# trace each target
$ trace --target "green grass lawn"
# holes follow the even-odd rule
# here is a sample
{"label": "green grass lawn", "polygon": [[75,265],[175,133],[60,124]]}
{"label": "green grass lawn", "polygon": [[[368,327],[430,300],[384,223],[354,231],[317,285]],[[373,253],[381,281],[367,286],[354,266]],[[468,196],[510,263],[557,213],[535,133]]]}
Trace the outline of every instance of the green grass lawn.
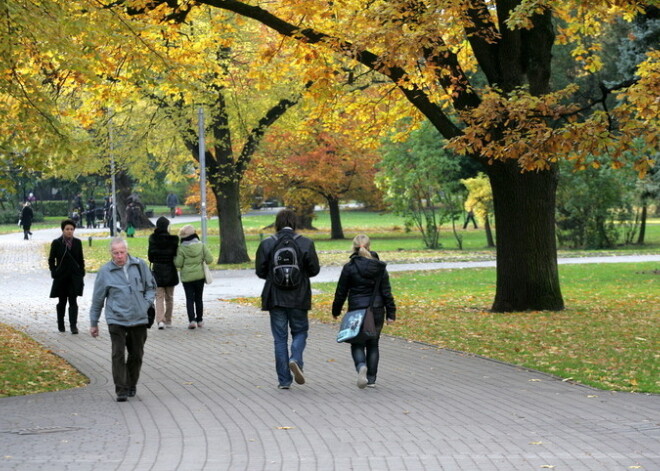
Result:
{"label": "green grass lawn", "polygon": [[[660,393],[660,266],[656,263],[608,264],[561,265],[560,274],[566,309],[560,312],[532,312],[494,313],[489,311],[494,295],[495,270],[486,268],[397,273],[390,274],[397,307],[397,323],[385,328],[385,333],[446,348],[467,352],[542,371],[598,388],[628,391]],[[324,322],[331,322],[331,308],[335,283],[314,284],[322,293],[315,296],[311,316]]]}
{"label": "green grass lawn", "polygon": [[26,335],[4,324],[0,324],[0,397],[23,395],[48,391],[54,391],[83,386],[88,383],[87,379],[63,359],[57,356]]}

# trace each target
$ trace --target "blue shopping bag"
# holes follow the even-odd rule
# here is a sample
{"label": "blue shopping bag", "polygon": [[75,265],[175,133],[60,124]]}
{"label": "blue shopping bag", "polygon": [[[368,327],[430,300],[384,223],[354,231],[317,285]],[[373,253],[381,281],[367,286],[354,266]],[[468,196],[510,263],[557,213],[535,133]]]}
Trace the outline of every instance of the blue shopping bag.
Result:
{"label": "blue shopping bag", "polygon": [[366,308],[356,310],[347,312],[342,319],[339,331],[337,335],[337,342],[346,342],[355,339],[360,334],[361,328],[368,308]]}

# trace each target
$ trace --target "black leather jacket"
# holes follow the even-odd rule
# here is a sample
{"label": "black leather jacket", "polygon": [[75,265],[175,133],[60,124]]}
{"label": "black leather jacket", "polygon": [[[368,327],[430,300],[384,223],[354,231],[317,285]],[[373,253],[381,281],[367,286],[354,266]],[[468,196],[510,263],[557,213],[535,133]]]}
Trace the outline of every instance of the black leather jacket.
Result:
{"label": "black leather jacket", "polygon": [[382,276],[379,290],[375,296],[373,306],[375,308],[385,307],[387,319],[396,320],[396,308],[386,267],[386,263],[378,260],[378,255],[374,252],[370,252],[374,258],[370,259],[355,254],[351,254],[350,261],[343,267],[336,290],[332,310],[332,315],[337,318],[341,313],[344,302],[348,297],[348,311],[368,307],[378,278]]}

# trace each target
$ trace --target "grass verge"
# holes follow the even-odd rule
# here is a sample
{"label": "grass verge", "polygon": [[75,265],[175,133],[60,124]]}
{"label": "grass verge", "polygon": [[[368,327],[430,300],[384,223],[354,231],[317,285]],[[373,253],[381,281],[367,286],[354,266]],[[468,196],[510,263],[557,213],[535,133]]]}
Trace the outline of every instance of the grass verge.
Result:
{"label": "grass verge", "polygon": [[7,325],[0,323],[0,368],[2,381],[0,385],[0,397],[24,395],[42,392],[55,391],[83,386],[88,383],[87,378],[81,374],[63,359],[45,348],[22,332],[19,332]]}

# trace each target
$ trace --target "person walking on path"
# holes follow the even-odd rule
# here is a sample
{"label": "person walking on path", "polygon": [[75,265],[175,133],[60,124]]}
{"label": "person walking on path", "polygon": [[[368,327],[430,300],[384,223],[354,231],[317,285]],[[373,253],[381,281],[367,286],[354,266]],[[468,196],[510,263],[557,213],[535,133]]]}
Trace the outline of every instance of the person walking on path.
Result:
{"label": "person walking on path", "polygon": [[180,276],[184,289],[186,300],[186,306],[189,322],[188,329],[202,328],[204,326],[203,315],[203,295],[205,280],[204,263],[210,264],[213,260],[213,256],[207,246],[201,242],[193,226],[191,225],[184,225],[179,232],[179,237],[181,240],[174,262],[175,267],[180,270]]}
{"label": "person walking on path", "polygon": [[34,215],[30,202],[26,201],[21,211],[20,216],[20,225],[22,226],[24,233],[24,240],[29,240],[30,236],[32,236],[31,227],[33,221]]}
{"label": "person walking on path", "polygon": [[170,215],[173,219],[174,218],[176,214],[176,207],[179,203],[179,201],[178,197],[175,193],[171,192],[167,195],[166,200],[166,204],[170,211]]}
{"label": "person walking on path", "polygon": [[474,211],[471,209],[466,213],[466,218],[464,222],[463,229],[466,229],[470,222],[472,222],[474,229],[478,229],[477,223],[475,217]]}
{"label": "person walking on path", "polygon": [[66,219],[61,222],[62,235],[51,242],[48,260],[49,267],[53,281],[50,293],[50,298],[59,298],[56,306],[58,331],[65,332],[65,324],[64,317],[68,301],[69,326],[72,334],[78,334],[77,322],[78,316],[77,296],[83,296],[85,269],[85,264],[81,239],[73,237],[76,225],[72,219]]}
{"label": "person walking on path", "polygon": [[165,217],[160,217],[156,223],[156,228],[149,238],[148,253],[148,259],[152,264],[152,272],[157,285],[155,306],[156,312],[156,321],[160,330],[172,326],[173,298],[174,288],[179,282],[177,270],[174,264],[174,259],[176,256],[179,243],[179,237],[169,234],[169,227],[170,221]]}
{"label": "person walking on path", "polygon": [[145,342],[147,338],[148,310],[155,297],[155,282],[147,265],[144,261],[129,254],[127,243],[123,238],[113,238],[110,244],[111,260],[101,267],[95,281],[90,312],[90,335],[96,338],[99,334],[98,324],[102,309],[105,303],[105,316],[111,340],[112,360],[112,373],[118,402],[124,402],[130,397],[134,397],[141,369]]}
{"label": "person walking on path", "polygon": [[[255,264],[256,273],[259,278],[266,280],[262,292],[262,310],[269,311],[271,328],[274,342],[275,365],[280,389],[289,389],[294,378],[298,385],[306,383],[303,373],[303,356],[309,329],[308,312],[311,307],[311,294],[310,277],[316,276],[321,269],[313,240],[295,233],[296,225],[296,215],[291,209],[283,209],[277,214],[275,222],[276,234],[263,240],[258,247]],[[284,250],[295,257],[285,265],[279,263],[287,254]],[[290,328],[292,338],[290,353],[288,343],[288,332]],[[280,278],[281,270],[287,270],[285,279]]]}
{"label": "person walking on path", "polygon": [[379,260],[378,254],[370,250],[370,240],[368,236],[362,234],[356,236],[353,241],[353,252],[350,256],[350,261],[344,265],[337,285],[332,308],[332,314],[335,319],[340,316],[344,302],[348,299],[348,311],[366,308],[371,306],[378,335],[374,338],[366,339],[359,339],[351,344],[351,352],[358,376],[357,381],[358,388],[375,387],[379,361],[379,340],[386,316],[388,325],[396,320],[396,308],[385,263]]}

